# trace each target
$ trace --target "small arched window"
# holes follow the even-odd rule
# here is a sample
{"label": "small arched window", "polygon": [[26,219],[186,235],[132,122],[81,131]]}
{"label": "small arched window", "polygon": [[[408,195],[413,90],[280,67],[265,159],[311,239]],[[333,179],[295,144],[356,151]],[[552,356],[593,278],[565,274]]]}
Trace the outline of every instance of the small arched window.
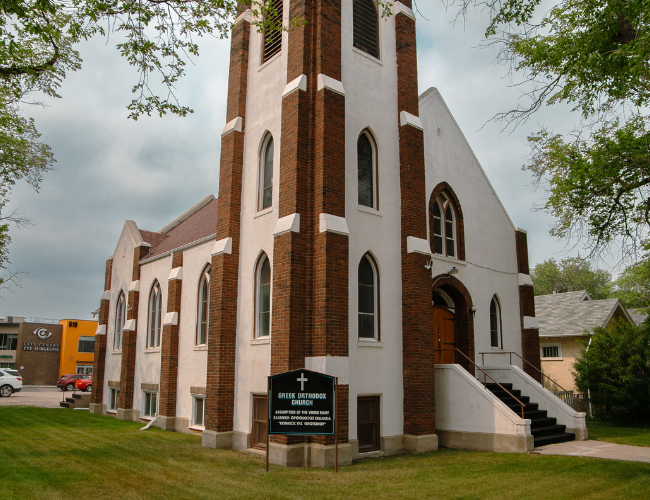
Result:
{"label": "small arched window", "polygon": [[491,343],[491,347],[502,347],[501,319],[501,315],[500,306],[497,298],[495,294],[492,299],[490,305],[490,327]]}
{"label": "small arched window", "polygon": [[210,266],[207,266],[202,273],[199,285],[198,315],[196,341],[196,345],[206,345],[209,322],[209,307],[210,285],[210,276],[211,270]]}
{"label": "small arched window", "polygon": [[379,340],[379,324],[378,317],[379,303],[378,299],[379,295],[378,290],[379,284],[377,268],[370,255],[365,255],[360,262],[358,270],[358,334],[360,338],[367,338]]}
{"label": "small arched window", "polygon": [[265,2],[265,6],[268,6],[267,19],[264,30],[264,37],[263,58],[262,62],[265,62],[270,59],[281,51],[282,37],[283,1],[284,0],[269,0],[269,4]]}
{"label": "small arched window", "polygon": [[255,299],[256,309],[255,337],[266,337],[270,335],[271,317],[271,269],[270,262],[266,254],[263,254],[258,261],[256,273],[256,295]]}
{"label": "small arched window", "polygon": [[433,231],[433,245],[434,253],[445,255],[453,257],[457,257],[456,246],[456,221],[455,210],[450,199],[445,193],[441,193],[433,203],[431,214],[433,221],[432,227]]}
{"label": "small arched window", "polygon": [[272,136],[268,134],[263,143],[263,145],[260,160],[260,178],[258,210],[262,210],[271,206],[272,206],[273,172],[273,166],[274,144]]}
{"label": "small arched window", "polygon": [[116,309],[115,322],[114,349],[115,350],[121,350],[122,348],[123,329],[125,321],[125,298],[124,294],[121,290],[117,300]]}
{"label": "small arched window", "polygon": [[378,25],[378,14],[373,0],[353,0],[353,46],[358,49],[378,59],[379,58]]}
{"label": "small arched window", "polygon": [[156,279],[151,289],[149,300],[148,331],[147,340],[147,348],[160,347],[161,333],[162,296],[160,285]]}
{"label": "small arched window", "polygon": [[367,132],[363,132],[359,137],[357,145],[358,173],[358,205],[378,209],[376,190],[377,180],[376,170],[376,155],[372,140]]}

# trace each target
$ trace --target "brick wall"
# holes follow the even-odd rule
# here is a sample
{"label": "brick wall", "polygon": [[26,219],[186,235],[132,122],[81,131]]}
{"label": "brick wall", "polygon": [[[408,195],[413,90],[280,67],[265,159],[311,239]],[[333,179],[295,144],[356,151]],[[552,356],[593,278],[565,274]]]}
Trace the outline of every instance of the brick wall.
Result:
{"label": "brick wall", "polygon": [[[57,381],[62,344],[63,326],[59,324],[24,323],[19,323],[16,352],[16,365],[23,379],[23,385],[55,385]],[[39,331],[47,338],[38,338]]]}
{"label": "brick wall", "polygon": [[222,137],[221,149],[219,191],[219,208],[217,218],[216,241],[232,237],[232,253],[212,256],[210,284],[207,371],[205,422],[205,429],[220,432],[229,431],[233,428],[237,313],[241,202],[248,61],[249,53],[250,23],[241,21],[233,27],[232,34],[226,122],[241,116],[243,123],[242,132],[232,131]]}
{"label": "brick wall", "polygon": [[[179,334],[179,327],[181,319],[181,305],[182,279],[168,280],[167,306],[165,311],[178,313],[178,325],[166,325],[162,327],[161,350],[161,359],[159,401],[158,413],[162,416],[176,417],[178,362]],[[183,252],[174,252],[172,260],[172,269],[183,267]]]}
{"label": "brick wall", "polygon": [[[519,288],[519,297],[522,332],[522,356],[527,363],[523,363],[523,368],[525,372],[536,380],[541,383],[541,365],[539,339],[539,329],[523,329],[523,316],[535,317],[534,290],[533,285],[521,285]],[[518,272],[522,274],[529,274],[529,266],[527,242],[527,235],[524,231],[516,230],[515,235],[516,249]],[[535,368],[531,367],[528,363],[532,364]]]}
{"label": "brick wall", "polygon": [[[106,352],[107,334],[95,336],[95,347],[93,369],[93,389],[91,395],[91,402],[95,404],[103,404],[103,394],[105,375]],[[98,319],[98,325],[107,325],[109,313],[110,299],[100,300],[100,309]],[[113,260],[111,258],[106,260],[104,291],[110,290],[112,274],[112,266]]]}

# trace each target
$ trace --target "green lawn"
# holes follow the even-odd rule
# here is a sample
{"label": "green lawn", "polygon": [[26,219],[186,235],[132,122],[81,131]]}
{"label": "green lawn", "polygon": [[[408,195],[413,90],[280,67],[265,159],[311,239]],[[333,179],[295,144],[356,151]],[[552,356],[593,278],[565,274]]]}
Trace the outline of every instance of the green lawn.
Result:
{"label": "green lawn", "polygon": [[638,427],[621,427],[600,422],[588,421],[587,426],[589,435],[589,439],[604,441],[620,444],[640,446],[650,447],[650,428]]}
{"label": "green lawn", "polygon": [[331,469],[300,469],[272,466],[270,473],[264,473],[264,458],[236,452],[203,448],[198,437],[158,430],[138,431],[141,425],[77,411],[23,407],[0,407],[0,498],[15,499],[41,498],[45,499],[154,498],[168,499],[227,498],[360,498],[366,500],[385,498],[462,498],[466,499],[515,498],[583,499],[588,498],[646,498],[650,489],[650,464],[584,458],[518,454],[506,454],[445,450],[416,456],[410,455],[362,461],[340,469],[336,476]]}

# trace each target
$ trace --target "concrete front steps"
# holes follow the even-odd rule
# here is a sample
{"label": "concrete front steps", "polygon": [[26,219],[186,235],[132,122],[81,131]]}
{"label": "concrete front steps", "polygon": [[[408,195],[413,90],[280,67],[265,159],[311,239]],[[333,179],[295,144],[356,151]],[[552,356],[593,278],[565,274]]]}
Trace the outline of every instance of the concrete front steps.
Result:
{"label": "concrete front steps", "polygon": [[70,397],[66,397],[66,400],[60,402],[60,406],[66,408],[88,408],[91,400],[91,393],[73,393]]}
{"label": "concrete front steps", "polygon": [[534,440],[534,446],[537,447],[546,445],[571,441],[575,440],[575,434],[570,432],[566,432],[566,425],[558,425],[556,418],[548,417],[547,411],[540,409],[538,403],[531,403],[529,396],[522,395],[520,390],[514,389],[512,383],[502,383],[501,385],[505,390],[494,383],[488,383],[487,388],[497,397],[516,413],[521,416],[521,405],[513,398],[516,398],[524,404],[524,418],[531,421],[531,430]]}

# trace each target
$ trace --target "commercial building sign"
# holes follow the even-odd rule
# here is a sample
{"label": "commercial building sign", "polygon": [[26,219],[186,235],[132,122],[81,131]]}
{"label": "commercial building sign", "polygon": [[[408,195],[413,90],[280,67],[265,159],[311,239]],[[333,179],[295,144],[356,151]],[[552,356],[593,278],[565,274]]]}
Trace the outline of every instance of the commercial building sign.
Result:
{"label": "commercial building sign", "polygon": [[269,377],[269,434],[331,435],[335,435],[335,421],[336,377],[302,369],[289,372]]}
{"label": "commercial building sign", "polygon": [[60,346],[59,344],[40,343],[36,343],[24,342],[23,345],[23,351],[32,351],[55,352],[59,352]]}

